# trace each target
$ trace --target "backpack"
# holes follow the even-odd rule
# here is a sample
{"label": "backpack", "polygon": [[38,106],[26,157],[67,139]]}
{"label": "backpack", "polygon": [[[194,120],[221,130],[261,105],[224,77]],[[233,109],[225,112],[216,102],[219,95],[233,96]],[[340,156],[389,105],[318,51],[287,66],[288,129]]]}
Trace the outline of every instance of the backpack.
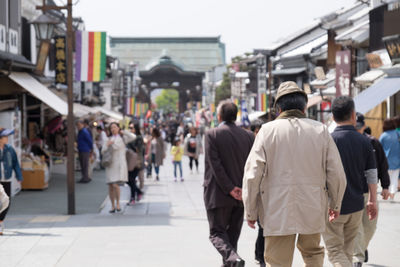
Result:
{"label": "backpack", "polygon": [[108,148],[102,151],[102,155],[101,164],[103,167],[109,167],[112,163],[113,152],[113,148],[112,146],[108,146]]}
{"label": "backpack", "polygon": [[132,171],[136,168],[137,168],[140,163],[138,158],[138,154],[133,150],[129,148],[126,151],[126,156],[128,171]]}

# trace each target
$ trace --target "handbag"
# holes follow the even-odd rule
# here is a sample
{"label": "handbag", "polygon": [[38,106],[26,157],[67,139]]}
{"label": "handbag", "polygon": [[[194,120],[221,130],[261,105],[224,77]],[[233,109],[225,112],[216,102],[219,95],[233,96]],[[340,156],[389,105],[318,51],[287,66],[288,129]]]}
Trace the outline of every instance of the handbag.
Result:
{"label": "handbag", "polygon": [[132,171],[136,168],[140,166],[137,165],[140,165],[140,160],[138,158],[138,154],[132,149],[128,148],[126,151],[126,156],[128,171]]}
{"label": "handbag", "polygon": [[9,205],[9,198],[5,191],[4,190],[3,185],[0,184],[0,213],[4,211]]}
{"label": "handbag", "polygon": [[103,167],[108,167],[112,164],[113,154],[113,148],[112,146],[108,146],[105,150],[102,151],[102,156],[101,163]]}

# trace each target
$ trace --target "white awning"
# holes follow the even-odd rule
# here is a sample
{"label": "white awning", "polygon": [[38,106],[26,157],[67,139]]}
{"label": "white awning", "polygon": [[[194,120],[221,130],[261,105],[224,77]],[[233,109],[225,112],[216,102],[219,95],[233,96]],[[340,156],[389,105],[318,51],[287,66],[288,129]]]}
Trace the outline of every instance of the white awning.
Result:
{"label": "white awning", "polygon": [[369,111],[382,102],[399,91],[400,89],[400,77],[387,77],[378,81],[368,88],[360,93],[354,98],[355,106],[356,111],[364,114]]}
{"label": "white awning", "polygon": [[45,86],[31,76],[27,73],[19,72],[12,72],[9,76],[10,80],[11,79],[31,94],[40,100],[48,106],[54,110],[62,115],[68,115],[68,106],[66,102],[52,92]]}
{"label": "white awning", "polygon": [[113,111],[103,107],[97,106],[92,108],[96,110],[101,113],[102,113],[107,116],[111,118],[115,119],[119,121],[123,120],[123,115],[121,113]]}
{"label": "white awning", "polygon": [[90,114],[94,114],[98,112],[97,110],[91,107],[77,103],[73,103],[74,107],[73,111],[75,116],[78,117],[83,117]]}

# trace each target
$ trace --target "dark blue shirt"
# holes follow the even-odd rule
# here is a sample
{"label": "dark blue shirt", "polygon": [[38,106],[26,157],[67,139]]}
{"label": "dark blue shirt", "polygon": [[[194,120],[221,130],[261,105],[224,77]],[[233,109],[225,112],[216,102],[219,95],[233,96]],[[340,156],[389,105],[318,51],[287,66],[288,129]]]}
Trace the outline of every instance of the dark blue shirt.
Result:
{"label": "dark blue shirt", "polygon": [[93,143],[92,138],[89,132],[86,128],[84,128],[79,131],[77,139],[78,147],[79,152],[90,152],[93,148]]}
{"label": "dark blue shirt", "polygon": [[336,144],[339,151],[346,176],[347,184],[341,208],[341,214],[347,214],[359,211],[364,208],[364,189],[367,185],[367,180],[364,173],[366,170],[377,169],[372,146],[368,138],[357,132],[354,126],[348,125],[343,126],[338,126],[331,135]]}

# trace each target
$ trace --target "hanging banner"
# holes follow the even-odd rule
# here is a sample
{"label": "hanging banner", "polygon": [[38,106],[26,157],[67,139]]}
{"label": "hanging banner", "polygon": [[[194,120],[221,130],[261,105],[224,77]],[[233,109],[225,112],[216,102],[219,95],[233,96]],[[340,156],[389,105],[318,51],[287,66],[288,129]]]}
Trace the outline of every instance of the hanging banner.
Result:
{"label": "hanging banner", "polygon": [[268,108],[268,98],[267,94],[263,93],[259,93],[257,99],[257,110],[260,111],[266,112]]}
{"label": "hanging banner", "polygon": [[64,36],[57,36],[53,39],[55,39],[55,61],[56,59],[55,65],[55,69],[56,75],[55,79],[56,83],[66,85],[67,83],[67,75],[66,54],[66,37]]}
{"label": "hanging banner", "polygon": [[96,82],[104,80],[105,76],[106,68],[106,32],[95,32],[77,31],[75,41],[76,39],[75,68],[75,81],[91,81]]}
{"label": "hanging banner", "polygon": [[348,96],[350,95],[351,79],[351,52],[350,50],[347,50],[343,51],[337,51],[336,54],[336,81],[335,85],[336,89],[336,96],[342,96],[340,95]]}

